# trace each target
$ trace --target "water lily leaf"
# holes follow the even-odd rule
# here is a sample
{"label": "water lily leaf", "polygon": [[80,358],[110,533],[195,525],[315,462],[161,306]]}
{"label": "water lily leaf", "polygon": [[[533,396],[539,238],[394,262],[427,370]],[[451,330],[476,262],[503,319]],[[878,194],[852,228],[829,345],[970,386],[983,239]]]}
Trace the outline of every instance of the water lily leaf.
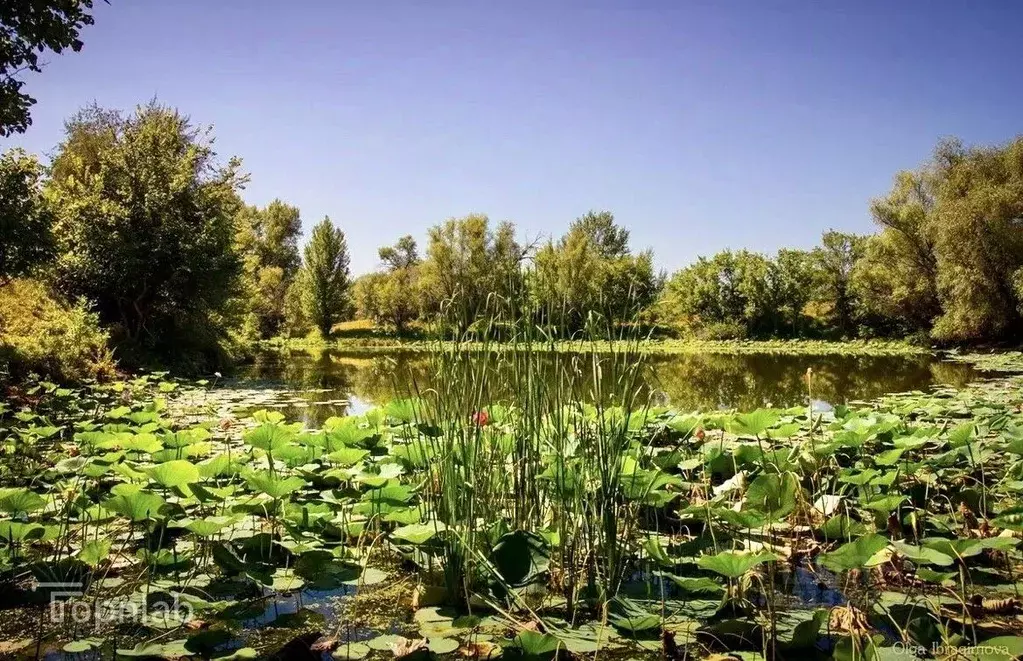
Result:
{"label": "water lily leaf", "polygon": [[682,577],[664,572],[659,575],[672,581],[675,585],[683,594],[688,595],[718,596],[724,594],[725,590],[724,586],[707,577]]}
{"label": "water lily leaf", "polygon": [[344,447],[327,455],[327,459],[331,462],[345,467],[357,464],[370,454],[368,450],[354,447]]}
{"label": "water lily leaf", "polygon": [[1017,636],[999,636],[982,641],[977,647],[969,648],[968,658],[972,661],[1010,661],[1023,655],[1023,637]]}
{"label": "water lily leaf", "polygon": [[975,425],[971,422],[960,424],[948,434],[947,439],[951,447],[956,448],[967,445],[974,436],[975,430]]}
{"label": "water lily leaf", "polygon": [[504,582],[511,587],[522,587],[532,582],[546,572],[549,566],[549,549],[543,537],[538,534],[519,530],[505,534],[500,538],[490,554],[490,561],[500,574]]}
{"label": "water lily leaf", "polygon": [[749,486],[746,493],[744,508],[762,513],[770,520],[777,520],[783,518],[795,508],[797,495],[800,488],[798,477],[790,472],[779,474],[763,474],[757,477]]}
{"label": "water lily leaf", "polygon": [[548,659],[554,656],[562,644],[558,638],[552,635],[540,633],[528,630],[522,630],[516,636],[511,645],[518,649],[524,657],[533,660]]}
{"label": "water lily leaf", "polygon": [[282,478],[278,475],[272,474],[268,471],[253,471],[245,475],[245,479],[253,490],[266,494],[275,499],[281,499],[304,487],[306,483],[301,477],[293,476],[286,478]]}
{"label": "water lily leaf", "polygon": [[730,578],[739,578],[755,567],[763,563],[779,560],[780,556],[770,552],[763,551],[754,553],[738,551],[724,551],[717,554],[700,556],[697,560],[697,565],[703,568]]}
{"label": "water lily leaf", "polygon": [[9,543],[22,542],[41,539],[45,533],[45,528],[38,524],[7,520],[0,520],[0,539]]}
{"label": "water lily leaf", "polygon": [[370,654],[371,649],[367,644],[356,642],[344,642],[332,654],[333,659],[340,661],[360,661]]}
{"label": "water lily leaf", "polygon": [[109,556],[112,544],[112,540],[108,538],[90,540],[85,543],[78,554],[78,559],[85,563],[91,567],[95,568],[102,564]]}
{"label": "water lily leaf", "polygon": [[275,423],[265,423],[244,435],[245,442],[254,447],[272,453],[276,452],[291,443],[295,435],[294,430],[290,427]]}
{"label": "water lily leaf", "polygon": [[781,411],[773,409],[758,409],[750,413],[736,415],[730,422],[728,426],[731,432],[738,435],[749,436],[757,436],[763,433],[767,429],[775,425],[780,417]]}
{"label": "water lily leaf", "polygon": [[402,526],[396,529],[392,532],[392,536],[416,545],[420,545],[425,543],[431,539],[438,533],[446,530],[446,526],[443,522],[437,521],[419,523]]}
{"label": "water lily leaf", "polygon": [[116,649],[117,658],[165,659],[169,660],[190,656],[191,652],[186,648],[184,639],[165,643],[141,643],[130,649]]}
{"label": "water lily leaf", "polygon": [[848,543],[844,544],[834,551],[819,555],[820,564],[833,571],[838,572],[865,567],[874,555],[888,547],[888,539],[878,534],[870,534]]}
{"label": "water lily leaf", "polygon": [[436,654],[447,654],[455,651],[460,645],[458,641],[450,638],[439,637],[429,639],[428,644],[429,650]]}
{"label": "water lily leaf", "polygon": [[63,646],[62,650],[67,653],[74,654],[82,653],[99,648],[103,645],[104,640],[97,638],[86,638],[67,643]]}
{"label": "water lily leaf", "polygon": [[21,487],[17,488],[4,488],[0,489],[0,510],[10,514],[30,513],[45,506],[46,500],[41,496],[26,488]]}
{"label": "water lily leaf", "polygon": [[933,548],[922,546],[916,546],[900,541],[893,541],[892,545],[895,551],[917,564],[927,564],[941,566],[948,566],[954,563],[954,558]]}
{"label": "water lily leaf", "polygon": [[200,477],[199,469],[193,464],[186,460],[171,460],[146,469],[147,474],[156,482],[166,487],[177,487],[199,481]]}
{"label": "water lily leaf", "polygon": [[149,492],[133,490],[126,490],[103,502],[103,507],[108,510],[122,515],[134,522],[138,522],[158,517],[161,509],[166,504],[163,498],[155,494]]}

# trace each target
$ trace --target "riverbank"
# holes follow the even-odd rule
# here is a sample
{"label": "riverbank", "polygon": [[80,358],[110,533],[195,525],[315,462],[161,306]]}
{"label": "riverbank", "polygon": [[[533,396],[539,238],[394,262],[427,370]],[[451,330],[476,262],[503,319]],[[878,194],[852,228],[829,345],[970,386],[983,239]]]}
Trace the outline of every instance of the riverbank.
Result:
{"label": "riverbank", "polygon": [[457,342],[448,340],[404,339],[383,337],[342,337],[329,340],[301,338],[277,338],[261,342],[258,346],[263,349],[322,350],[328,349],[344,353],[376,353],[431,352],[453,349],[499,351],[521,351],[526,350],[555,353],[582,353],[594,351],[627,351],[648,354],[678,355],[683,354],[776,354],[832,356],[909,356],[935,353],[936,349],[898,340],[857,340],[839,341],[817,340],[682,340],[674,339],[557,341],[545,343],[499,342]]}

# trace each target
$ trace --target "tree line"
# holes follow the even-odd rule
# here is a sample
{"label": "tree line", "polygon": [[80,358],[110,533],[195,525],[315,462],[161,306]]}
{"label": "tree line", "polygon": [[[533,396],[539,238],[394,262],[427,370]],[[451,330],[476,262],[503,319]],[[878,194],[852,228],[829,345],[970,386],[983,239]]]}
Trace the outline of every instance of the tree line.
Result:
{"label": "tree line", "polygon": [[327,217],[316,225],[303,246],[300,209],[278,199],[259,209],[240,197],[247,180],[238,158],[220,159],[214,151],[212,129],[195,125],[177,110],[151,102],[129,114],[90,106],[67,120],[62,141],[47,164],[19,149],[0,157],[0,282],[29,277],[46,284],[65,301],[83,301],[110,335],[120,357],[129,363],[192,354],[211,364],[227,349],[278,336],[330,335],[339,321],[367,318],[398,333],[465,333],[498,301],[558,337],[570,337],[597,315],[611,329],[638,326],[674,335],[710,338],[828,337],[919,337],[947,343],[1003,340],[1018,337],[1023,311],[1023,138],[995,147],[966,147],[955,141],[942,142],[923,168],[897,174],[892,190],[869,206],[879,231],[866,237],[829,230],[811,250],[784,249],[771,256],[747,250],[718,252],[668,275],[655,270],[652,253],[631,248],[629,232],[607,211],[591,211],[577,218],[562,237],[524,241],[510,222],[494,223],[480,213],[449,219],[428,229],[424,251],[410,235],[379,248],[379,270],[352,278],[344,231]]}

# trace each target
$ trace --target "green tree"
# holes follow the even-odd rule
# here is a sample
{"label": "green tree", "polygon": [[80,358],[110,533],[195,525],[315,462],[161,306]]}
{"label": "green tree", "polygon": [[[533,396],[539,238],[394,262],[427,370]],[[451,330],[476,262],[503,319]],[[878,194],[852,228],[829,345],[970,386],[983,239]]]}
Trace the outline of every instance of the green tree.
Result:
{"label": "green tree", "polygon": [[415,266],[419,263],[418,248],[415,239],[410,235],[404,235],[392,246],[386,246],[379,249],[378,254],[380,259],[390,271],[394,271]]}
{"label": "green tree", "polygon": [[306,311],[305,300],[305,293],[308,289],[308,276],[305,268],[300,268],[285,292],[283,307],[284,319],[281,331],[288,337],[299,337],[307,335],[312,328]]}
{"label": "green tree", "polygon": [[55,267],[57,283],[64,292],[93,301],[103,323],[117,325],[118,333],[132,345],[177,354],[190,343],[202,350],[216,347],[227,323],[223,316],[229,300],[236,294],[241,265],[234,243],[234,218],[241,204],[236,191],[244,181],[237,158],[220,167],[212,150],[209,131],[196,128],[176,110],[154,104],[139,108],[129,116],[96,108],[85,109],[66,123],[66,137],[57,150],[46,192],[56,215],[54,230],[58,255]]}
{"label": "green tree", "polygon": [[492,229],[486,215],[473,214],[460,219],[451,219],[430,229],[426,257],[421,266],[422,288],[426,310],[436,313],[443,312],[447,322],[458,332],[463,332],[491,306],[498,304],[496,298],[511,303],[522,297],[523,276],[520,265],[527,251],[515,240],[513,224],[504,221]]}
{"label": "green tree", "polygon": [[851,285],[853,269],[864,253],[865,237],[831,230],[822,235],[821,245],[813,250],[812,254],[817,274],[817,300],[823,303],[829,310],[829,322],[842,336],[847,336],[854,332],[854,319],[856,312],[856,301],[854,289]]}
{"label": "green tree", "polygon": [[529,286],[542,319],[568,333],[580,329],[591,312],[601,313],[610,327],[632,321],[656,299],[659,283],[653,267],[652,254],[648,251],[633,255],[628,246],[629,232],[615,223],[613,214],[606,211],[597,213],[592,211],[573,221],[567,233],[556,242],[550,241],[536,252]]}
{"label": "green tree", "polygon": [[867,239],[862,256],[854,268],[852,286],[861,304],[865,322],[877,332],[885,334],[902,334],[929,330],[940,311],[937,287],[937,265],[933,241],[928,227],[935,208],[934,171],[900,172],[896,177],[892,191],[887,196],[871,201],[871,214],[881,231]]}
{"label": "green tree", "polygon": [[0,136],[8,136],[16,132],[24,132],[31,123],[29,110],[36,100],[21,91],[24,83],[19,77],[24,71],[41,72],[40,55],[48,51],[61,54],[66,48],[78,52],[83,46],[78,34],[82,28],[94,24],[90,12],[93,6],[92,0],[4,0],[0,5]]}
{"label": "green tree", "polygon": [[1023,272],[1023,137],[1001,146],[967,148],[954,139],[940,142],[932,159],[917,171],[898,173],[891,193],[871,204],[872,215],[882,231],[870,239],[854,274],[854,287],[876,324],[890,332],[901,333],[929,330],[932,337],[942,342],[976,341],[1017,336],[1020,330]]}
{"label": "green tree", "polygon": [[316,327],[324,338],[330,337],[334,325],[344,319],[350,309],[350,285],[349,256],[345,236],[342,230],[334,225],[327,216],[314,227],[308,244],[305,249],[305,267],[307,282],[305,293],[305,309],[311,324]]}
{"label": "green tree", "polygon": [[616,224],[613,213],[609,211],[591,211],[573,221],[568,232],[578,231],[587,236],[603,258],[608,259],[623,257],[629,255],[629,230]]}
{"label": "green tree", "polygon": [[252,206],[245,206],[238,215],[237,245],[244,258],[245,283],[247,290],[245,297],[258,335],[263,338],[271,337],[280,332],[285,320],[284,304],[287,291],[290,287],[301,264],[298,241],[301,230],[301,218],[298,208],[286,204],[278,199],[262,209]]}
{"label": "green tree", "polygon": [[815,277],[813,259],[808,251],[794,249],[780,249],[774,260],[772,273],[774,296],[777,305],[778,329],[791,336],[801,336],[809,334],[811,321],[806,313],[807,306],[813,298]]}
{"label": "green tree", "polygon": [[42,179],[43,171],[37,159],[20,149],[13,149],[0,156],[0,285],[14,277],[25,275],[34,267],[52,255],[52,230],[53,216],[43,197]]}
{"label": "green tree", "polygon": [[1023,300],[1018,285],[1023,267],[1023,140],[1023,136],[1004,146],[966,148],[956,140],[939,144],[935,159],[938,172],[937,197],[930,234],[933,240],[937,269],[937,284],[942,313],[936,320],[932,334],[939,341],[967,341],[1019,337]]}

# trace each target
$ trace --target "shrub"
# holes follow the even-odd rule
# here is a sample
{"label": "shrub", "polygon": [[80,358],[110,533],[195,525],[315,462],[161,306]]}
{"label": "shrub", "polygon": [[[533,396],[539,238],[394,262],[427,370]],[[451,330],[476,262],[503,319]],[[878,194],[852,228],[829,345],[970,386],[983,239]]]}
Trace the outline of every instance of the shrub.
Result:
{"label": "shrub", "polygon": [[54,379],[79,380],[93,377],[100,378],[112,375],[114,368],[113,358],[107,344],[108,336],[98,325],[98,318],[80,302],[68,302],[54,295],[47,286],[37,280],[19,279],[0,286],[0,373],[7,377],[24,375],[29,372],[37,372]]}

